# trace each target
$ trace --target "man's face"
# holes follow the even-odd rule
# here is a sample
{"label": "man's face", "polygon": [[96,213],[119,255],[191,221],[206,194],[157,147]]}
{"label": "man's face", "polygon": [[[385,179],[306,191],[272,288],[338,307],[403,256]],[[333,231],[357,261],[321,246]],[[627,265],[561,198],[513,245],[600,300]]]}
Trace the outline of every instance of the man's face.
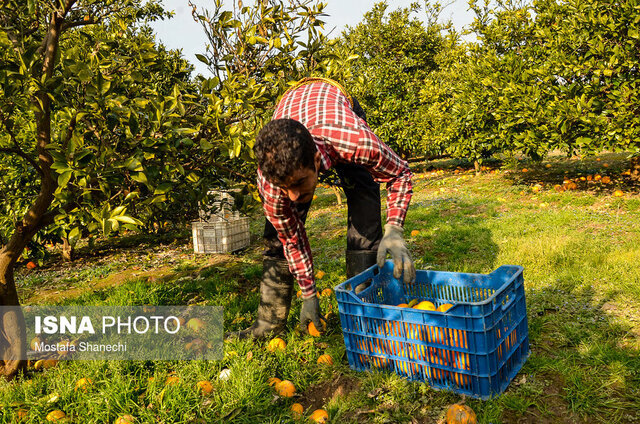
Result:
{"label": "man's face", "polygon": [[314,159],[314,165],[315,169],[305,168],[298,169],[287,179],[279,185],[287,195],[291,201],[298,203],[307,203],[311,201],[313,197],[318,180],[318,172],[320,168],[321,160],[320,152],[316,152]]}

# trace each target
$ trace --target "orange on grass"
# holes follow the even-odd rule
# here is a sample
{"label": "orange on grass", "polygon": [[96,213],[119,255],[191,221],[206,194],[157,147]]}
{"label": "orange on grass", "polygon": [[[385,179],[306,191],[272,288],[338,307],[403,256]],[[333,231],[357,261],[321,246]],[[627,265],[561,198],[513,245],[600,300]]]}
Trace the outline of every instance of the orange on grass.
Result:
{"label": "orange on grass", "polygon": [[418,230],[412,230],[414,231],[410,231],[412,232],[410,233],[412,237],[414,237],[420,234],[420,231]]}
{"label": "orange on grass", "polygon": [[331,356],[327,354],[322,354],[324,355],[319,356],[317,362],[318,364],[331,365],[333,364],[333,360]]}
{"label": "orange on grass", "polygon": [[276,337],[269,342],[267,346],[267,350],[271,352],[280,351],[284,351],[286,348],[286,343],[282,338]]}
{"label": "orange on grass", "polygon": [[165,385],[173,385],[177,384],[180,380],[180,379],[178,376],[174,375],[168,375],[165,381]]}
{"label": "orange on grass", "polygon": [[320,270],[318,270],[315,274],[315,278],[318,280],[322,279],[325,275],[326,275],[324,271]]}
{"label": "orange on grass", "polygon": [[75,384],[75,391],[79,390],[86,391],[93,383],[91,379],[89,378],[80,378]]}
{"label": "orange on grass", "polygon": [[201,319],[197,318],[192,318],[187,321],[186,327],[197,333],[199,331],[204,327],[205,323]]}
{"label": "orange on grass", "polygon": [[603,178],[602,176],[601,182],[605,184],[609,184],[611,182],[611,178],[608,176],[604,176]]}
{"label": "orange on grass", "polygon": [[294,385],[291,381],[287,380],[282,380],[282,381],[276,384],[275,388],[278,394],[283,397],[291,397],[295,394],[296,390]]}
{"label": "orange on grass", "polygon": [[333,292],[332,293],[332,289],[328,288],[326,288],[321,292],[321,296],[331,296]]}
{"label": "orange on grass", "polygon": [[613,194],[616,197],[622,197],[624,195],[623,191],[619,190],[615,190]]}
{"label": "orange on grass", "polygon": [[30,345],[31,350],[37,350],[37,345],[43,342],[43,340],[39,337],[36,336],[31,340]]}
{"label": "orange on grass", "polygon": [[115,424],[132,424],[135,422],[135,418],[131,415],[127,414],[117,418],[114,423]]}
{"label": "orange on grass", "polygon": [[268,379],[268,385],[274,387],[281,382],[281,379],[280,379],[276,377],[272,377]]}
{"label": "orange on grass", "polygon": [[59,360],[53,359],[46,359],[42,360],[42,359],[35,362],[34,367],[35,370],[46,369],[51,368],[57,365],[58,361]]}
{"label": "orange on grass", "polygon": [[291,405],[290,409],[292,413],[293,416],[297,418],[301,418],[303,414],[304,410],[303,406],[299,403],[295,403]]}
{"label": "orange on grass", "polygon": [[436,309],[435,305],[432,302],[428,301],[422,301],[413,307],[414,309],[423,310],[428,310],[435,311]]}
{"label": "orange on grass", "polygon": [[[312,320],[308,325],[308,331],[311,336],[316,337],[320,337],[321,333],[318,330]],[[322,328],[322,332],[326,331],[326,322],[322,319],[321,318]]]}
{"label": "orange on grass", "polygon": [[66,414],[61,410],[56,410],[49,412],[46,416],[46,420],[52,422],[57,422],[62,420],[66,418]]}
{"label": "orange on grass", "polygon": [[598,181],[603,177],[601,175],[597,174],[596,174],[594,178],[597,182]]}
{"label": "orange on grass", "polygon": [[475,413],[469,406],[465,405],[458,404],[454,404],[449,407],[446,414],[446,424],[477,424],[477,418]]}
{"label": "orange on grass", "polygon": [[298,290],[296,294],[296,297],[299,298],[302,296],[301,290]]}
{"label": "orange on grass", "polygon": [[209,394],[213,391],[213,387],[212,383],[206,380],[201,380],[203,381],[198,381],[196,384],[197,388],[199,388],[203,394]]}
{"label": "orange on grass", "polygon": [[35,262],[31,261],[29,261],[26,266],[28,270],[29,269],[33,269],[37,267],[37,264]]}
{"label": "orange on grass", "polygon": [[546,168],[550,168],[553,166],[550,164],[546,164],[545,166]]}
{"label": "orange on grass", "polygon": [[21,408],[16,411],[16,416],[18,420],[22,421],[26,419],[28,417],[29,413],[27,409],[25,409]]}
{"label": "orange on grass", "polygon": [[325,410],[321,409],[317,409],[310,415],[309,419],[314,422],[317,423],[324,423],[328,422],[329,416],[328,418],[328,414]]}
{"label": "orange on grass", "polygon": [[528,172],[528,169],[527,168],[523,168],[522,171],[524,173]]}

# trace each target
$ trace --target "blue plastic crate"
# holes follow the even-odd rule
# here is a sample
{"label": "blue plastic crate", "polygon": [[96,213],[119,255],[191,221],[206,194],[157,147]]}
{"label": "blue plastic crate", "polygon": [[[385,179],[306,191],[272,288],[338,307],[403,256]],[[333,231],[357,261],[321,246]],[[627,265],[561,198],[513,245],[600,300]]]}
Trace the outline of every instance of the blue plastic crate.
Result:
{"label": "blue plastic crate", "polygon": [[[351,368],[358,370],[380,369],[389,370],[412,380],[424,381],[437,389],[444,389],[482,399],[487,399],[502,393],[521,368],[530,353],[522,266],[504,265],[489,274],[474,274],[418,270],[415,283],[406,284],[394,278],[392,261],[387,261],[382,269],[375,266],[335,287],[347,355]],[[445,312],[423,310],[394,306],[403,303],[408,303],[412,299],[431,301],[437,307],[447,303],[455,305]],[[367,281],[371,285],[356,295],[355,288]]]}

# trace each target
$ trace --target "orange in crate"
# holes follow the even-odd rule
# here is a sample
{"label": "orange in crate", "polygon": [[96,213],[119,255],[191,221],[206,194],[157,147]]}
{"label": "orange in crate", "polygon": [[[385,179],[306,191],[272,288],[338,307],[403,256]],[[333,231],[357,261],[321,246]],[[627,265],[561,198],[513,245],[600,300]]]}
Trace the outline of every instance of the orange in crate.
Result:
{"label": "orange in crate", "polygon": [[[453,365],[457,369],[469,371],[470,370],[469,359],[468,354],[464,353],[454,353],[455,361]],[[456,384],[457,385],[464,388],[470,383],[469,378],[470,377],[465,374],[453,372],[453,378]]]}

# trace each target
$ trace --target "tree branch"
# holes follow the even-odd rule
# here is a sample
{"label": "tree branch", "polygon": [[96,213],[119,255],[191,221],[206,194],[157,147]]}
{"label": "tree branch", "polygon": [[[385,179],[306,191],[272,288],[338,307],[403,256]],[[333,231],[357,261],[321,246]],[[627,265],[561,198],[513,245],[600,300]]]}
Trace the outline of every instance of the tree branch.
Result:
{"label": "tree branch", "polygon": [[20,149],[16,148],[0,148],[0,153],[10,153],[15,154],[19,156],[28,162],[29,162],[29,164],[33,166],[39,174],[43,175],[43,171],[42,170],[38,165],[33,158],[29,157],[25,152]]}

